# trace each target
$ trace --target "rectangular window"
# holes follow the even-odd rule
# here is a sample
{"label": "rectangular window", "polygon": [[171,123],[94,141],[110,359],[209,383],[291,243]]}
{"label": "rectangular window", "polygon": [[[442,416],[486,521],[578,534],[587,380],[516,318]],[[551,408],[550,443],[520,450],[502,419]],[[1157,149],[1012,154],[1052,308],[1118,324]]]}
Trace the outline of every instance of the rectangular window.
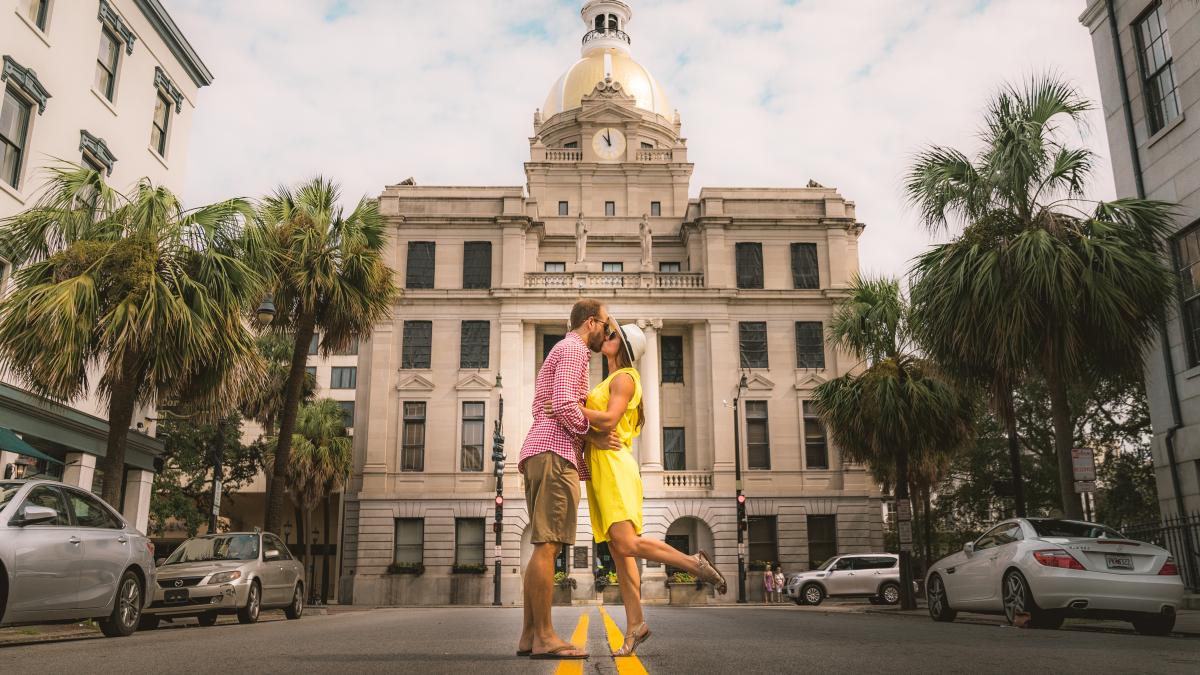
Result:
{"label": "rectangular window", "polygon": [[318,353],[320,341],[320,337],[319,333],[314,332],[310,340],[308,351],[308,355],[315,355]]}
{"label": "rectangular window", "polygon": [[578,149],[578,141],[570,141],[563,144],[564,149]]}
{"label": "rectangular window", "polygon": [[747,518],[748,540],[748,553],[750,562],[768,562],[773,565],[779,562],[777,539],[777,524],[775,516],[751,516]]}
{"label": "rectangular window", "polygon": [[484,518],[455,518],[455,565],[480,565],[484,563]]}
{"label": "rectangular window", "polygon": [[464,242],[463,289],[491,289],[492,260],[492,242],[481,241]]}
{"label": "rectangular window", "polygon": [[817,256],[817,247],[815,243],[792,243],[791,248],[791,260],[794,289],[820,289],[819,270]]}
{"label": "rectangular window", "polygon": [[315,385],[315,381],[317,376],[317,368],[314,366],[309,366],[305,368],[306,374],[312,378]]}
{"label": "rectangular window", "polygon": [[605,201],[605,216],[615,216],[615,202],[611,201]]}
{"label": "rectangular window", "polygon": [[462,408],[462,433],[461,466],[463,472],[478,472],[483,470],[484,458],[484,444],[485,404],[481,402],[464,402]]}
{"label": "rectangular window", "polygon": [[1153,6],[1135,22],[1134,28],[1145,102],[1147,108],[1149,133],[1154,134],[1180,115],[1181,111],[1167,27],[1160,2],[1155,2]]}
{"label": "rectangular window", "polygon": [[342,409],[343,421],[344,428],[351,429],[354,425],[355,401],[339,401],[339,405]]}
{"label": "rectangular window", "polygon": [[768,368],[767,328],[765,322],[739,322],[740,368]]}
{"label": "rectangular window", "polygon": [[663,427],[664,453],[664,469],[670,471],[681,471],[686,470],[685,431],[683,427]]}
{"label": "rectangular window", "polygon": [[558,201],[558,216],[565,216],[569,215],[569,203],[566,201]]}
{"label": "rectangular window", "polygon": [[113,101],[115,89],[115,81],[119,59],[120,50],[118,38],[105,26],[101,30],[101,35],[98,52],[94,82],[93,87],[108,100]]}
{"label": "rectangular window", "polygon": [[681,262],[659,262],[659,269],[660,273],[677,273],[681,272]]}
{"label": "rectangular window", "polygon": [[83,152],[81,155],[81,163],[84,167],[96,172],[102,174],[107,171],[103,164],[96,159],[88,152]]}
{"label": "rectangular window", "polygon": [[767,401],[747,401],[745,410],[746,424],[747,464],[749,469],[769,470],[771,467],[770,454],[768,414]]}
{"label": "rectangular window", "polygon": [[1186,348],[1187,363],[1189,368],[1200,364],[1200,223],[1189,228],[1174,239],[1174,258],[1179,280],[1182,309],[1181,313],[1183,338]]}
{"label": "rectangular window", "polygon": [[795,325],[796,357],[796,368],[801,369],[825,369],[825,363],[823,325],[821,322],[797,321]]}
{"label": "rectangular window", "polygon": [[170,114],[172,102],[160,91],[157,95],[154,109],[151,140],[151,145],[160,157],[166,157],[166,153]]}
{"label": "rectangular window", "polygon": [[550,352],[557,343],[563,339],[565,335],[544,334],[542,341],[542,360],[544,361],[548,356]]}
{"label": "rectangular window", "polygon": [[566,272],[566,267],[565,262],[544,262],[544,272],[553,273],[561,273]]}
{"label": "rectangular window", "polygon": [[623,272],[623,262],[602,262],[602,272]]}
{"label": "rectangular window", "polygon": [[402,352],[401,369],[429,369],[431,365],[431,353],[432,323],[428,321],[405,321]]}
{"label": "rectangular window", "polygon": [[461,325],[460,352],[460,369],[476,368],[483,369],[489,368],[490,325],[488,321],[463,321]]}
{"label": "rectangular window", "polygon": [[661,349],[661,375],[663,383],[684,383],[683,346],[683,336],[676,336],[662,335],[660,339]]}
{"label": "rectangular window", "polygon": [[331,370],[331,389],[352,389],[356,388],[356,379],[357,367],[333,367]]}
{"label": "rectangular window", "polygon": [[334,355],[358,355],[359,342],[356,336],[347,347],[335,351]]}
{"label": "rectangular window", "polygon": [[640,146],[643,149],[652,149],[654,148],[654,144],[650,142],[645,141],[641,141]]}
{"label": "rectangular window", "polygon": [[406,289],[434,289],[435,253],[435,242],[421,241],[414,241],[408,243],[408,248],[406,272]]}
{"label": "rectangular window", "polygon": [[49,4],[50,0],[32,0],[30,7],[30,17],[39,30],[45,32],[47,25]]}
{"label": "rectangular window", "polygon": [[815,411],[815,404],[811,401],[803,401],[804,440],[806,469],[828,469],[829,465],[827,437],[823,423]]}
{"label": "rectangular window", "polygon": [[738,288],[745,289],[763,289],[763,268],[762,247],[761,243],[739,242],[735,246],[736,279]]}
{"label": "rectangular window", "polygon": [[0,178],[14,188],[19,186],[29,122],[32,105],[9,87],[4,90],[3,106],[0,110]]}
{"label": "rectangular window", "polygon": [[403,402],[403,433],[402,444],[401,471],[422,472],[424,467],[424,456],[426,429],[426,402]]}
{"label": "rectangular window", "polygon": [[423,540],[424,520],[420,518],[397,518],[395,522],[395,538],[394,563],[405,565],[415,565],[423,563]]}
{"label": "rectangular window", "polygon": [[650,216],[661,216],[661,202],[657,201],[652,201],[650,205]]}
{"label": "rectangular window", "polygon": [[815,569],[830,558],[836,556],[838,551],[837,545],[836,516],[832,515],[807,515],[807,530],[810,568]]}

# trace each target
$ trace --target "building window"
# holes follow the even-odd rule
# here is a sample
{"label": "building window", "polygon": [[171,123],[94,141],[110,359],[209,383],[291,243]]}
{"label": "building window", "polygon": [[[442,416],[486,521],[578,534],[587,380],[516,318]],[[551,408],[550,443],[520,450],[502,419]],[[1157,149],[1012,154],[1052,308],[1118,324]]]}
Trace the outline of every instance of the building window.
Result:
{"label": "building window", "polygon": [[750,562],[768,562],[773,565],[779,562],[777,539],[777,520],[775,516],[749,516],[747,520],[749,545],[748,550]]}
{"label": "building window", "polygon": [[81,153],[81,161],[83,165],[92,170],[107,175],[111,175],[113,167],[117,159],[111,152],[103,139],[93,135],[86,130],[80,130],[80,142],[79,149]]}
{"label": "building window", "polygon": [[484,561],[484,518],[455,518],[455,559],[453,563],[457,566],[470,565],[482,565]]}
{"label": "building window", "polygon": [[664,449],[664,469],[670,471],[681,471],[686,470],[685,429],[681,427],[663,427]]}
{"label": "building window", "polygon": [[605,201],[605,216],[615,216],[615,202],[611,201]]}
{"label": "building window", "polygon": [[656,146],[651,142],[645,141],[641,141],[640,144],[641,149],[652,149]]}
{"label": "building window", "polygon": [[19,187],[24,155],[24,150],[27,139],[28,126],[32,105],[10,88],[5,88],[2,108],[0,108],[0,178],[14,188]]}
{"label": "building window", "polygon": [[334,352],[335,355],[358,355],[359,342],[357,337],[354,337],[348,346]]}
{"label": "building window", "polygon": [[406,289],[434,289],[435,251],[435,242],[414,241],[408,243],[408,248],[406,272]]}
{"label": "building window", "polygon": [[308,351],[308,355],[317,355],[319,348],[320,337],[319,333],[314,332],[310,340]]}
{"label": "building window", "polygon": [[602,262],[602,272],[611,272],[616,273],[623,272],[623,262]]}
{"label": "building window", "polygon": [[401,565],[418,565],[423,563],[423,540],[424,520],[420,518],[397,518],[395,522],[394,553],[394,563]]}
{"label": "building window", "polygon": [[45,32],[47,27],[49,14],[49,8],[50,0],[32,0],[30,3],[30,18],[40,31]]}
{"label": "building window", "polygon": [[796,355],[796,368],[801,369],[825,369],[823,326],[822,322],[798,321],[795,325]]}
{"label": "building window", "polygon": [[151,138],[151,145],[161,158],[166,156],[167,138],[171,103],[161,91],[156,95]]}
{"label": "building window", "polygon": [[736,279],[738,288],[745,289],[763,289],[763,268],[762,247],[761,243],[739,242],[735,246]]}
{"label": "building window", "polygon": [[1156,2],[1135,24],[1135,33],[1144,94],[1148,113],[1149,134],[1154,134],[1179,116],[1181,112],[1167,27],[1160,2]]}
{"label": "building window", "polygon": [[431,365],[431,351],[432,323],[428,321],[404,321],[404,330],[401,369],[429,369]]}
{"label": "building window", "polygon": [[768,368],[767,330],[765,322],[739,322],[740,368]]}
{"label": "building window", "polygon": [[426,429],[426,402],[403,402],[403,433],[402,444],[401,471],[423,472]]}
{"label": "building window", "polygon": [[485,241],[464,242],[463,289],[491,289],[492,259],[492,243]]}
{"label": "building window", "polygon": [[803,404],[803,416],[806,469],[829,469],[827,437],[823,423],[816,412],[814,402],[805,400]]}
{"label": "building window", "polygon": [[569,203],[566,201],[558,201],[558,216],[569,216]]}
{"label": "building window", "polygon": [[1186,348],[1188,368],[1200,365],[1200,223],[1196,223],[1174,239],[1175,258],[1180,286],[1181,310],[1183,338]]}
{"label": "building window", "polygon": [[832,557],[837,555],[836,515],[807,515],[807,527],[810,569],[815,569]]}
{"label": "building window", "polygon": [[484,458],[484,444],[485,404],[481,402],[464,402],[462,406],[462,431],[461,466],[463,472],[478,472],[483,470]]}
{"label": "building window", "polygon": [[114,97],[116,77],[119,59],[120,49],[118,39],[107,26],[102,26],[101,37],[99,45],[94,83],[94,88],[108,100],[112,101]]}
{"label": "building window", "polygon": [[660,339],[661,349],[661,375],[663,383],[684,383],[683,348],[683,337],[663,335]]}
{"label": "building window", "polygon": [[306,375],[311,377],[315,387],[315,383],[317,375],[317,367],[313,366],[309,366],[305,368]]}
{"label": "building window", "polygon": [[460,350],[460,369],[485,369],[489,367],[490,327],[489,321],[471,321],[462,321],[461,327]]}
{"label": "building window", "polygon": [[339,405],[342,411],[343,419],[343,424],[345,428],[350,429],[354,427],[355,401],[338,401]]}
{"label": "building window", "polygon": [[791,248],[791,259],[794,289],[820,289],[819,270],[817,256],[817,248],[815,243],[792,243]]}
{"label": "building window", "polygon": [[331,389],[354,389],[356,386],[356,377],[357,367],[333,367],[331,370]]}
{"label": "building window", "polygon": [[565,335],[546,334],[542,336],[542,359],[543,363],[555,345],[565,337]]}
{"label": "building window", "polygon": [[749,469],[769,470],[771,468],[770,457],[768,410],[766,401],[747,401],[745,413],[746,421],[747,465]]}
{"label": "building window", "polygon": [[652,201],[650,204],[650,216],[661,216],[661,202],[657,201]]}
{"label": "building window", "polygon": [[579,145],[578,146],[578,141],[571,141],[564,143],[563,147],[566,149],[578,149]]}
{"label": "building window", "polygon": [[659,262],[659,273],[678,273],[682,271],[680,262]]}
{"label": "building window", "polygon": [[562,273],[566,271],[566,266],[565,262],[544,262],[544,272],[553,273]]}

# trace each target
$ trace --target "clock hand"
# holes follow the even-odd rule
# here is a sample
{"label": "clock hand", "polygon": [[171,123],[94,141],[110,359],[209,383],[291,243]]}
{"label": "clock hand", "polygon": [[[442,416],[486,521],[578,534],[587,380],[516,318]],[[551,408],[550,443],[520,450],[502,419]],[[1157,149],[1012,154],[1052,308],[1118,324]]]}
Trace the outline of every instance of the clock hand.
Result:
{"label": "clock hand", "polygon": [[604,137],[606,141],[606,144],[611,147],[612,143],[611,139],[609,135],[610,132],[606,131]]}

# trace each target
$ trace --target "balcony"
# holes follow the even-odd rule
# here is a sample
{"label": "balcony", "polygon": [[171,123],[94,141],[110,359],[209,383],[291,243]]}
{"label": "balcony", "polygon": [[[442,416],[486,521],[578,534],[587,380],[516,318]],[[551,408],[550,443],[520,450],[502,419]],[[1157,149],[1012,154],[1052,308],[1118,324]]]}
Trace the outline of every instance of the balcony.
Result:
{"label": "balcony", "polygon": [[547,148],[545,151],[545,161],[550,162],[581,162],[583,158],[583,153],[581,149],[561,148]]}
{"label": "balcony", "polygon": [[640,149],[636,150],[635,159],[638,162],[651,163],[669,163],[672,159],[672,149]]}
{"label": "balcony", "polygon": [[610,272],[544,272],[540,273],[526,273],[524,287],[534,289],[699,289],[704,288],[704,275],[700,272],[662,272],[658,273]]}
{"label": "balcony", "polygon": [[713,475],[711,471],[664,471],[662,475],[664,488],[668,490],[713,490]]}
{"label": "balcony", "polygon": [[627,44],[631,43],[630,36],[623,31],[616,29],[610,29],[606,30],[592,30],[585,34],[582,39],[582,43],[585,44],[594,40],[607,39],[621,40]]}

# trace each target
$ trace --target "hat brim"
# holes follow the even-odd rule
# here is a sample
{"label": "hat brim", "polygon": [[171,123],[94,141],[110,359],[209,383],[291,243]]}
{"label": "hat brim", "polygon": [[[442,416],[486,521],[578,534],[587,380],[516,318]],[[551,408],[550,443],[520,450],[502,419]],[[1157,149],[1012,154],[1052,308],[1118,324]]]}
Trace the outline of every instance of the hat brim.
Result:
{"label": "hat brim", "polygon": [[620,333],[623,347],[630,361],[631,366],[636,363],[627,335],[622,326],[618,323],[618,329]]}

